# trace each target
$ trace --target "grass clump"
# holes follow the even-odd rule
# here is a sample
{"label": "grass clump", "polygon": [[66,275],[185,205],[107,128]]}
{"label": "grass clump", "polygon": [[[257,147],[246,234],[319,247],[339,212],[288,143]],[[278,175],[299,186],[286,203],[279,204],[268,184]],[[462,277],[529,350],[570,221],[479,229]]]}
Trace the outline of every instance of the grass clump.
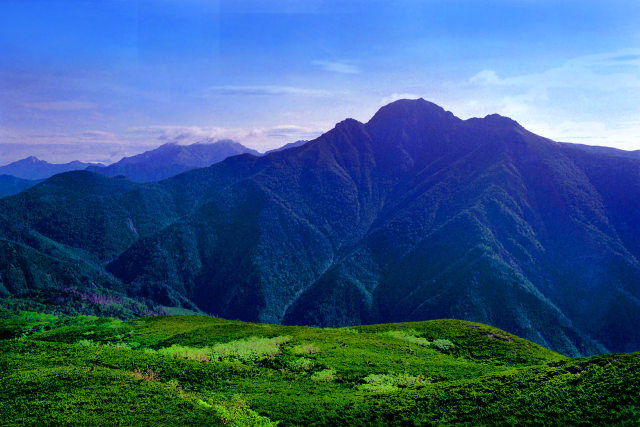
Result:
{"label": "grass clump", "polygon": [[433,341],[430,341],[425,338],[418,336],[418,332],[412,329],[408,329],[406,330],[394,330],[385,332],[382,334],[404,341],[424,347],[430,347],[440,351],[447,351],[453,348],[454,344],[448,339],[437,339]]}
{"label": "grass clump", "polygon": [[453,348],[454,347],[453,343],[449,340],[445,339],[436,339],[430,344],[434,347],[439,350],[443,351],[447,351]]}
{"label": "grass clump", "polygon": [[316,366],[313,360],[301,357],[289,363],[289,368],[293,370],[304,371],[310,371]]}
{"label": "grass clump", "polygon": [[[228,402],[220,403],[208,406],[215,410],[223,425],[246,426],[269,427],[278,425],[278,423],[272,421],[268,418],[261,415],[251,409],[245,400],[235,394]],[[205,401],[200,400],[201,404],[208,405]]]}
{"label": "grass clump", "polygon": [[319,354],[320,350],[316,345],[312,344],[300,344],[302,345],[297,345],[293,347],[292,352],[295,355],[301,356],[306,355],[314,355]]}
{"label": "grass clump", "polygon": [[323,382],[332,382],[336,380],[336,371],[332,369],[325,369],[314,373],[311,377],[312,381]]}
{"label": "grass clump", "polygon": [[173,344],[172,346],[165,348],[159,349],[157,353],[177,359],[177,358],[201,361],[210,361],[211,359],[210,350],[207,348],[199,348],[187,347],[176,344]]}
{"label": "grass clump", "polygon": [[281,353],[281,346],[289,342],[291,338],[290,336],[282,336],[272,338],[256,337],[217,344],[212,347],[197,348],[184,346],[177,344],[156,351],[160,354],[172,357],[207,362],[212,360],[223,361],[228,361],[237,360],[244,363],[257,361],[268,358],[272,358]]}
{"label": "grass clump", "polygon": [[365,384],[360,385],[359,389],[366,391],[378,393],[384,393],[396,391],[402,388],[417,388],[422,387],[429,383],[429,380],[422,377],[409,375],[405,373],[399,374],[371,374],[363,379]]}
{"label": "grass clump", "polygon": [[242,362],[246,362],[255,361],[267,358],[271,358],[281,353],[281,346],[287,343],[291,340],[291,336],[280,336],[272,338],[256,337],[251,337],[245,340],[239,340],[226,343],[217,344],[209,350],[212,358],[219,360],[238,360]]}
{"label": "grass clump", "polygon": [[418,345],[424,347],[429,347],[431,344],[431,342],[424,338],[416,336],[419,334],[415,330],[409,329],[407,330],[397,330],[385,332],[384,334],[395,338],[401,340]]}

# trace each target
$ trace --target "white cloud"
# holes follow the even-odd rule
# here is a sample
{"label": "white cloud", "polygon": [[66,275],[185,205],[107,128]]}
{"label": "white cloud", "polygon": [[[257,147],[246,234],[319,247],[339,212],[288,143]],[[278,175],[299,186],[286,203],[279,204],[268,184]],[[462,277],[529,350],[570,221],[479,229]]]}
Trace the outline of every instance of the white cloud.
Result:
{"label": "white cloud", "polygon": [[483,85],[497,84],[501,84],[502,81],[494,70],[483,70],[469,79],[470,84],[471,83]]}
{"label": "white cloud", "polygon": [[322,134],[324,130],[289,124],[268,127],[240,128],[207,127],[199,126],[151,126],[130,128],[129,131],[135,139],[154,140],[163,143],[169,142],[187,145],[197,142],[210,141],[225,139],[232,139],[248,147],[263,151],[279,147],[287,143],[303,139],[312,139]]}
{"label": "white cloud", "polygon": [[315,65],[319,66],[326,71],[334,72],[338,73],[347,74],[357,74],[361,73],[361,69],[354,65],[342,62],[317,60],[312,62]]}
{"label": "white cloud", "polygon": [[414,99],[423,98],[424,96],[419,94],[411,93],[393,93],[381,99],[380,102],[383,105],[385,105],[398,100],[403,99]]}

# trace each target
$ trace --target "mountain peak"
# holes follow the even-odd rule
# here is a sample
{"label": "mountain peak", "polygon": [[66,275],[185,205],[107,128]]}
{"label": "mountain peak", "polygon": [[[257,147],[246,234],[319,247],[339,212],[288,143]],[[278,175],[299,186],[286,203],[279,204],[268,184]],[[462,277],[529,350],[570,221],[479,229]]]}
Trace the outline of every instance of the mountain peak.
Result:
{"label": "mountain peak", "polygon": [[376,114],[372,118],[368,123],[376,123],[382,121],[396,121],[400,120],[405,122],[409,121],[424,120],[451,120],[456,118],[453,114],[436,104],[425,100],[422,98],[417,99],[401,99],[388,104],[380,108]]}
{"label": "mountain peak", "polygon": [[503,127],[515,127],[513,126],[521,127],[518,122],[506,116],[503,116],[499,114],[491,114],[486,116],[485,116],[483,120],[488,123],[492,125]]}
{"label": "mountain peak", "polygon": [[217,140],[206,139],[190,145],[181,145],[174,142],[168,142],[154,149],[132,156],[123,158],[119,161],[106,167],[89,167],[88,170],[110,176],[123,175],[134,181],[143,182],[158,181],[192,169],[206,167],[232,156],[247,153],[258,155],[259,153],[231,140]]}

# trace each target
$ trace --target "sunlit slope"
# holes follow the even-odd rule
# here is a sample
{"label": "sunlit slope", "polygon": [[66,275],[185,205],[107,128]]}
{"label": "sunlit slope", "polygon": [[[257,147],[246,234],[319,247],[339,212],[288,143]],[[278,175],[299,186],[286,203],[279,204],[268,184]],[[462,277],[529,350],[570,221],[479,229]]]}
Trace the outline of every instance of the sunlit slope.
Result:
{"label": "sunlit slope", "polygon": [[558,422],[563,423],[629,423],[639,421],[640,389],[636,373],[640,363],[639,354],[621,354],[591,358],[571,359],[500,330],[477,323],[448,320],[329,329],[245,323],[202,316],[151,317],[126,322],[88,317],[64,318],[23,312],[20,316],[3,319],[0,328],[0,409],[6,423],[137,424],[171,425],[198,424],[266,424],[279,421],[283,425],[457,424],[462,423],[485,424]]}

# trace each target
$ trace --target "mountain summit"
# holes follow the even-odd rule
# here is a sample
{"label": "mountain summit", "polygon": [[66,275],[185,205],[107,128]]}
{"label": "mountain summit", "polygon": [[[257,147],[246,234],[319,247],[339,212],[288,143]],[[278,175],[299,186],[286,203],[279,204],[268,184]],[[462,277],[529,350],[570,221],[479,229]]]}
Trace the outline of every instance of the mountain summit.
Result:
{"label": "mountain summit", "polygon": [[180,145],[173,143],[167,143],[155,149],[130,157],[125,157],[113,164],[105,167],[99,166],[90,166],[87,170],[109,176],[123,175],[137,182],[148,182],[161,180],[192,169],[210,166],[232,156],[245,153],[259,155],[259,153],[231,140],[221,140],[217,141],[208,141],[186,145]]}
{"label": "mountain summit", "polygon": [[[98,260],[107,270],[103,286],[123,288],[130,297],[147,298],[160,304],[189,306],[219,316],[253,321],[326,326],[452,318],[488,323],[570,355],[640,350],[640,211],[640,159],[556,142],[529,132],[513,120],[496,115],[464,120],[425,100],[399,100],[384,107],[367,123],[347,119],[325,134],[297,148],[262,156],[235,156],[210,167],[190,171],[150,186],[98,178],[86,172],[59,176],[0,203],[0,210],[9,222],[29,231],[30,246],[36,253],[48,250],[44,242],[35,247],[34,238],[39,235]],[[26,276],[32,258],[12,263],[12,277]],[[0,267],[3,279],[10,267]],[[74,280],[72,274],[56,283]]]}
{"label": "mountain summit", "polygon": [[0,167],[0,175],[8,175],[25,180],[39,180],[48,178],[56,174],[76,170],[84,169],[92,164],[75,161],[63,164],[52,164],[38,158],[31,156]]}

